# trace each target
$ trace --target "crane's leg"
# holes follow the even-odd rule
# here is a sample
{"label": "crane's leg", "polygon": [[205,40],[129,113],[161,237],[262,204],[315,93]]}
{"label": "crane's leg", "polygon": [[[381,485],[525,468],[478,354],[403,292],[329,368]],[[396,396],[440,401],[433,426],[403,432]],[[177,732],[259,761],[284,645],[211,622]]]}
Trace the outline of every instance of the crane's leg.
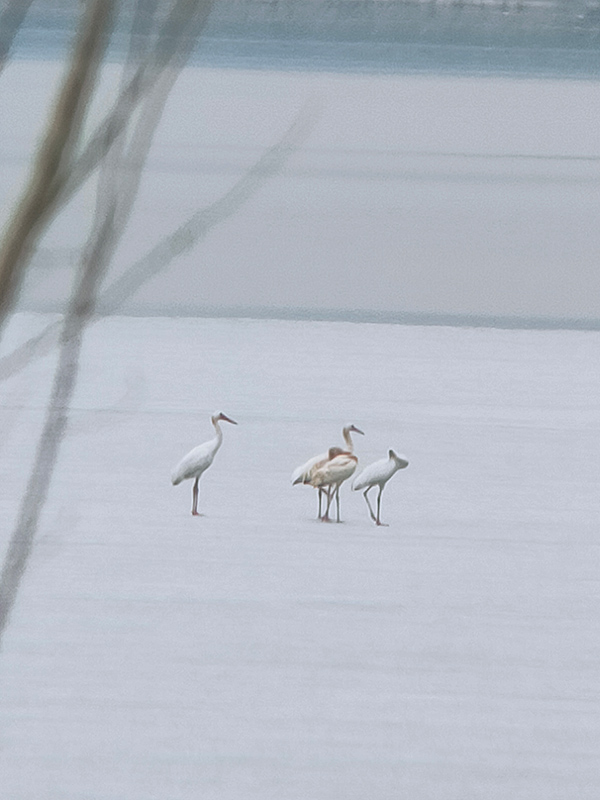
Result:
{"label": "crane's leg", "polygon": [[338,485],[335,490],[336,504],[337,513],[336,514],[336,520],[339,524],[340,522],[340,499],[339,495],[340,489],[340,485]]}
{"label": "crane's leg", "polygon": [[198,489],[199,477],[197,477],[194,483],[192,492],[193,496],[192,509],[192,515],[199,515],[197,510],[198,502]]}
{"label": "crane's leg", "polygon": [[377,523],[377,519],[374,513],[372,508],[368,497],[368,493],[373,487],[374,486],[370,486],[364,491],[363,495],[367,503],[372,520]]}
{"label": "crane's leg", "polygon": [[319,504],[318,513],[318,519],[322,519],[322,497],[323,491],[321,487],[319,487],[318,490],[318,500]]}
{"label": "crane's leg", "polygon": [[322,521],[330,522],[329,512],[332,500],[335,493],[331,486],[327,486],[327,504],[325,513],[323,517],[322,516]]}
{"label": "crane's leg", "polygon": [[387,527],[388,525],[380,521],[380,509],[381,497],[383,490],[384,486],[381,486],[380,489],[377,500],[377,516],[376,523],[378,526],[382,526]]}

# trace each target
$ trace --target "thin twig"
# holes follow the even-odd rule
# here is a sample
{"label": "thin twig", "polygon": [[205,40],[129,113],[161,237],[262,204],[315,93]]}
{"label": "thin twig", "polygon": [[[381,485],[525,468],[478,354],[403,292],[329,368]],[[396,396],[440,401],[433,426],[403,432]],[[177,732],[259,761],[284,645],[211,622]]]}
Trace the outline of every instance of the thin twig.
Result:
{"label": "thin twig", "polygon": [[0,14],[0,74],[8,61],[8,57],[15,37],[25,18],[33,0],[8,0],[4,9]]}
{"label": "thin twig", "polygon": [[[96,0],[88,5],[69,70],[52,121],[53,130],[49,132],[30,187],[9,233],[9,256],[2,252],[4,267],[10,272],[23,267],[31,253],[35,239],[24,226],[27,221],[34,225],[38,236],[44,222],[49,220],[57,185],[79,130],[98,70],[114,5],[111,0]],[[39,518],[47,493],[60,442],[64,433],[67,407],[74,387],[81,337],[77,335],[79,321],[91,312],[85,301],[86,271],[73,299],[72,310],[65,321],[62,334],[62,346],[49,409],[32,470],[21,506],[16,526],[11,537],[0,577],[0,640],[6,627],[28,559]],[[5,284],[8,288],[3,298],[5,311],[16,279],[11,274]],[[96,256],[93,250],[88,257]]]}
{"label": "thin twig", "polygon": [[[115,280],[102,294],[99,301],[99,310],[105,314],[114,312],[146,282],[166,268],[176,257],[189,250],[214,227],[235,214],[240,207],[252,197],[267,180],[280,172],[285,162],[307,137],[318,119],[320,109],[314,101],[309,101],[301,110],[281,139],[266,151],[232,188],[214,203],[196,213],[131,266],[125,273]],[[0,380],[2,377],[2,362],[0,358]]]}
{"label": "thin twig", "polygon": [[69,172],[72,153],[79,134],[90,91],[97,75],[114,6],[114,0],[99,0],[88,4],[80,34],[76,42],[74,55],[36,160],[30,180],[0,247],[0,326],[4,321],[11,306],[22,275],[31,257],[37,241],[53,215],[57,198]]}
{"label": "thin twig", "polygon": [[[70,302],[62,331],[60,353],[50,401],[33,468],[10,544],[0,580],[0,641],[16,598],[21,578],[25,570],[60,448],[67,426],[68,412],[78,373],[80,352],[84,331],[94,312],[99,285],[124,229],[123,216],[128,217],[135,198],[143,165],[151,140],[151,134],[141,138],[142,152],[136,144],[136,169],[121,177],[120,191],[115,190],[119,181],[118,160],[122,147],[118,144],[116,157],[108,159],[99,180],[95,221],[82,261],[76,286]],[[167,47],[176,54],[160,71],[161,76],[168,72],[168,79],[161,88],[161,110],[172,81],[172,73],[183,67],[185,52],[189,53],[189,42],[183,34],[180,38],[181,52],[177,58],[178,40],[170,41]],[[179,0],[176,4],[182,13],[199,4],[190,0]],[[154,131],[160,116],[160,112],[152,117]],[[191,30],[197,30],[196,19],[190,18]]]}
{"label": "thin twig", "polygon": [[[63,188],[60,198],[60,204],[65,205],[98,165],[117,138],[128,124],[131,116],[164,69],[175,64],[178,58],[186,58],[194,44],[199,33],[206,22],[213,4],[213,0],[178,0],[162,25],[155,44],[144,62],[140,65],[126,85],[121,91],[112,109],[98,126],[81,155],[75,161],[70,175]],[[174,45],[181,37],[185,37],[184,46],[178,50]]]}
{"label": "thin twig", "polygon": [[[271,176],[280,172],[286,161],[307,138],[316,122],[320,113],[317,105],[312,101],[303,107],[281,139],[267,151],[233,187],[214,203],[195,213],[172,233],[165,237],[114,281],[100,294],[98,307],[103,314],[109,314],[119,309],[144,284],[169,266],[176,257],[192,248],[214,227],[229,218],[262,187]],[[5,356],[0,358],[0,382],[16,374],[34,360],[49,354],[58,342],[62,321],[51,322],[45,329]]]}

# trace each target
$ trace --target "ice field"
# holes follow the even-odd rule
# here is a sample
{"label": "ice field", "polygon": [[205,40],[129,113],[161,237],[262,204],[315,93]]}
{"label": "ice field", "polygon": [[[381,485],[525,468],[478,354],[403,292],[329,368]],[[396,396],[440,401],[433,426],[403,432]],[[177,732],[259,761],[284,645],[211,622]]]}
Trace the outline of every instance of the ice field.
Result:
{"label": "ice field", "polygon": [[[11,798],[289,798],[438,797],[595,798],[599,779],[597,671],[599,652],[598,516],[600,512],[595,457],[598,447],[599,333],[483,330],[317,322],[111,318],[89,329],[71,426],[0,659],[3,793]],[[314,490],[289,484],[292,468],[341,438],[340,428],[353,421],[366,432],[355,444],[362,465],[381,457],[391,445],[407,454],[411,465],[392,479],[383,495],[383,517],[391,527],[375,528],[361,496],[342,486],[342,525],[318,523]],[[2,531],[10,530],[38,429],[52,358],[45,358],[4,383],[2,391]],[[190,515],[191,483],[171,487],[169,469],[187,450],[212,434],[208,416],[220,407],[240,423],[224,430],[224,445],[200,485],[201,518]],[[17,316],[3,348],[45,324],[45,316]]]}
{"label": "ice field", "polygon": [[[599,562],[600,332],[434,326],[281,319],[217,318],[254,309],[259,314],[362,314],[386,319],[398,313],[517,316],[596,323],[598,314],[598,85],[592,81],[541,81],[413,76],[362,76],[191,69],[181,76],[157,135],[136,211],[107,283],[125,273],[139,255],[200,208],[212,206],[280,139],[307,102],[316,111],[315,122],[271,176],[263,177],[188,251],[122,299],[118,315],[101,317],[87,331],[69,424],[32,552],[0,650],[0,796],[5,800],[536,800],[596,800],[600,783],[598,678],[600,605]],[[0,547],[5,554],[36,449],[55,364],[55,349],[11,372],[6,357],[54,321],[68,288],[76,247],[85,239],[93,197],[91,192],[75,202],[46,236],[0,346]],[[341,427],[351,422],[366,432],[355,440],[360,469],[393,449],[408,456],[410,466],[393,477],[382,496],[383,529],[373,526],[361,495],[341,487],[342,524],[319,523],[315,490],[290,484],[292,469],[341,440]],[[2,214],[17,197],[57,68],[21,62],[10,64],[0,83],[0,118]],[[200,486],[200,518],[190,516],[191,484],[170,485],[171,468],[189,449],[212,436],[209,416],[219,410],[236,420]]]}

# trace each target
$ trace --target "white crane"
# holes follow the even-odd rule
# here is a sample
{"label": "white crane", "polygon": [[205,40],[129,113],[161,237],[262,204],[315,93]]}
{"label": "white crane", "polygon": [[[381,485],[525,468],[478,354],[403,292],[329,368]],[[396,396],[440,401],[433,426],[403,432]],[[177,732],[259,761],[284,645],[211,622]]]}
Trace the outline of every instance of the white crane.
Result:
{"label": "white crane", "polygon": [[350,477],[356,470],[358,459],[353,453],[345,451],[340,448],[334,447],[328,451],[328,457],[325,462],[316,464],[305,478],[303,482],[320,489],[327,487],[327,504],[325,514],[320,518],[324,521],[330,521],[329,514],[330,507],[334,496],[336,497],[337,513],[337,522],[340,522],[340,512],[339,489],[342,483]]}
{"label": "white crane", "polygon": [[[306,479],[316,465],[325,464],[329,458],[329,450],[310,459],[304,464],[296,468],[292,474],[292,485],[303,483],[310,483]],[[351,435],[352,432],[364,435],[363,431],[352,424],[343,428],[342,433],[346,446],[346,452],[353,453],[354,449],[354,444]],[[319,507],[318,518],[322,519],[322,497],[323,493],[329,494],[329,487],[319,487],[318,492]],[[344,452],[341,448],[337,448],[340,452]]]}
{"label": "white crane", "polygon": [[173,485],[177,485],[184,480],[194,478],[192,508],[192,515],[199,515],[197,508],[198,504],[198,485],[200,477],[211,465],[217,452],[222,444],[223,434],[219,424],[220,420],[234,424],[238,424],[221,412],[217,412],[211,417],[211,421],[216,431],[216,437],[194,448],[185,456],[173,470],[171,478]]}
{"label": "white crane", "polygon": [[[380,460],[366,467],[357,477],[353,482],[352,489],[356,491],[365,489],[364,496],[368,506],[371,518],[379,526],[386,526],[380,520],[380,509],[381,495],[384,487],[391,477],[399,470],[407,467],[409,462],[404,456],[398,455],[390,448],[388,458]],[[379,486],[379,493],[377,499],[377,515],[375,515],[368,498],[368,492],[375,486]]]}

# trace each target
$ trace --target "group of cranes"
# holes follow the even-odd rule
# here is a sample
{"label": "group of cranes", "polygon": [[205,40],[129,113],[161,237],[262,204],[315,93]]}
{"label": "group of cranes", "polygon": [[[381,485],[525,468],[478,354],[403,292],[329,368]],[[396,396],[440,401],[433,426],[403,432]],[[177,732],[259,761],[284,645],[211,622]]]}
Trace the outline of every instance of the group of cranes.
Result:
{"label": "group of cranes", "polygon": [[[318,519],[327,522],[331,521],[329,514],[334,496],[336,501],[336,521],[340,523],[340,486],[353,475],[357,467],[358,459],[354,452],[354,446],[351,433],[365,434],[353,424],[342,429],[346,449],[339,447],[331,447],[325,452],[312,458],[292,472],[292,484],[307,484],[317,489],[319,502]],[[187,479],[194,479],[192,494],[192,515],[198,516],[198,486],[200,477],[211,465],[222,443],[223,435],[219,422],[224,421],[234,424],[238,424],[221,412],[217,412],[210,418],[216,432],[215,437],[191,450],[173,470],[171,479],[174,486]],[[356,491],[364,489],[363,495],[367,504],[371,518],[377,526],[384,525],[380,518],[381,495],[386,484],[397,471],[408,466],[408,460],[389,449],[388,459],[382,459],[366,467],[353,482],[352,489]],[[367,493],[376,486],[379,487],[377,502],[377,512],[375,515]],[[322,511],[323,494],[327,499],[325,512]]]}
{"label": "group of cranes", "polygon": [[[293,485],[301,483],[311,485],[319,490],[319,505],[318,518],[324,521],[330,521],[329,511],[334,495],[336,499],[336,521],[340,523],[340,506],[339,493],[342,483],[353,475],[359,462],[355,454],[351,436],[352,432],[364,435],[363,431],[352,424],[343,428],[342,433],[346,446],[346,450],[339,447],[331,447],[328,452],[315,457],[296,469],[292,475]],[[352,489],[357,491],[365,488],[364,495],[371,518],[378,526],[385,525],[380,518],[381,495],[386,484],[397,471],[408,466],[408,460],[396,454],[393,450],[389,450],[388,458],[380,460],[366,467],[353,481]],[[380,487],[377,499],[377,514],[374,513],[368,497],[368,492],[376,486]],[[327,494],[327,505],[324,515],[321,507],[322,493]]]}

